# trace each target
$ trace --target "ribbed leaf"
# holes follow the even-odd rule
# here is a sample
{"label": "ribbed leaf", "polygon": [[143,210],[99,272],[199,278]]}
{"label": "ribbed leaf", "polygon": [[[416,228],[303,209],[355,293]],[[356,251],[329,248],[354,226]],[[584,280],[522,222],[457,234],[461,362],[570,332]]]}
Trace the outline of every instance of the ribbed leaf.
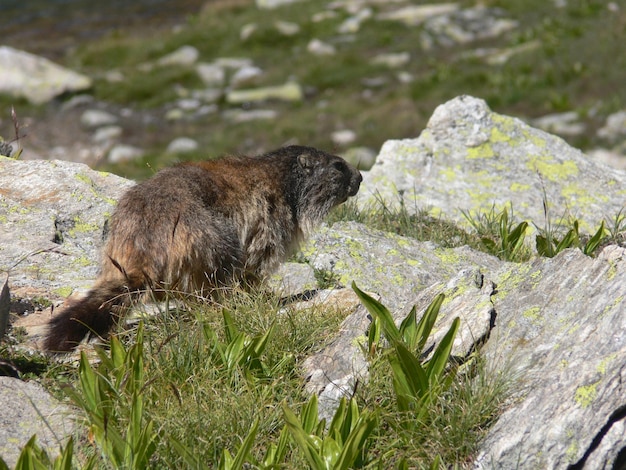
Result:
{"label": "ribbed leaf", "polygon": [[434,381],[439,379],[449,359],[454,340],[460,324],[460,320],[458,317],[454,319],[450,328],[435,350],[432,357],[427,366],[426,371],[427,379],[431,384]]}
{"label": "ribbed leaf", "polygon": [[351,286],[363,304],[371,315],[378,318],[380,321],[382,330],[388,340],[392,343],[398,342],[402,339],[399,331],[395,324],[392,315],[386,307],[376,300],[362,291],[357,287],[354,281]]}

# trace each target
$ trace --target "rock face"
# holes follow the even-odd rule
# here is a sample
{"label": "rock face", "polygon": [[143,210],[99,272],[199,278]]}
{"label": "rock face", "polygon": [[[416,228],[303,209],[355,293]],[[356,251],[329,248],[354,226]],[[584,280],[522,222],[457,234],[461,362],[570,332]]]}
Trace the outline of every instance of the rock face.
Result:
{"label": "rock face", "polygon": [[24,98],[35,104],[42,104],[65,92],[74,92],[88,89],[93,85],[90,78],[62,67],[44,58],[6,46],[0,46],[0,69],[2,73],[0,77],[0,93],[6,93],[16,97]]}
{"label": "rock face", "polygon": [[[354,280],[361,289],[376,294],[400,321],[414,304],[422,313],[440,291],[447,295],[430,341],[437,343],[457,315],[462,320],[452,353],[462,359],[480,344],[490,368],[514,378],[513,397],[488,433],[473,465],[478,469],[500,468],[621,469],[626,461],[626,304],[626,248],[610,245],[592,259],[578,250],[567,250],[552,259],[538,257],[526,263],[509,263],[465,247],[449,249],[373,229],[354,222],[343,222],[320,228],[302,249],[304,263],[284,265],[274,282],[283,281],[289,294],[314,288],[314,273],[325,273],[346,287]],[[602,218],[614,216],[623,208],[626,174],[592,161],[554,136],[532,128],[517,119],[492,113],[482,100],[464,96],[438,107],[420,138],[385,143],[373,169],[365,177],[358,203],[364,208],[379,196],[389,208],[404,198],[405,208],[430,208],[443,219],[466,222],[460,210],[475,213],[512,204],[518,217],[542,223],[544,192],[554,218],[568,212],[581,220],[581,229],[598,226]],[[29,290],[56,300],[93,283],[104,222],[120,193],[133,183],[114,176],[97,173],[82,165],[56,161],[19,162],[2,157],[0,167],[0,270],[7,272],[11,292]],[[341,302],[351,313],[345,320],[338,336],[304,363],[308,391],[320,395],[320,415],[329,417],[341,396],[351,393],[357,380],[367,380],[367,363],[358,344],[365,341],[370,319],[349,289],[317,291],[313,301]]]}
{"label": "rock face", "polygon": [[33,382],[24,382],[20,380],[8,377],[0,377],[0,405],[3,411],[0,415],[0,455],[10,468],[14,468],[22,448],[33,434],[37,434],[37,444],[43,448],[52,456],[57,455],[60,444],[65,444],[74,427],[71,410],[50,396],[43,387]]}

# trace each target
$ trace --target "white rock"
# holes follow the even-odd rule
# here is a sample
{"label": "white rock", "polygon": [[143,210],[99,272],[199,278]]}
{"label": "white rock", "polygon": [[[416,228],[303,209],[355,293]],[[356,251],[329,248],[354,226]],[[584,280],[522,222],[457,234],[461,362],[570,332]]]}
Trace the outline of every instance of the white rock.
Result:
{"label": "white rock", "polygon": [[227,102],[231,104],[240,104],[248,102],[256,102],[269,100],[292,101],[301,101],[303,97],[303,91],[299,84],[294,82],[288,82],[282,85],[252,89],[232,90],[226,96]]}
{"label": "white rock", "polygon": [[199,51],[195,47],[191,46],[183,46],[171,53],[164,56],[156,62],[161,66],[190,66],[196,63],[199,57]]}
{"label": "white rock", "polygon": [[303,0],[256,0],[256,6],[261,9],[273,9],[278,7],[295,3]]}
{"label": "white rock", "polygon": [[386,66],[390,68],[396,68],[401,67],[409,63],[410,59],[410,54],[407,52],[402,52],[398,53],[380,54],[372,58],[372,63],[378,65],[382,65]]}
{"label": "white rock", "polygon": [[277,110],[265,109],[259,109],[257,110],[252,110],[248,111],[240,110],[229,110],[225,111],[223,115],[225,119],[235,123],[241,123],[253,121],[258,120],[271,120],[275,119],[278,115]]}
{"label": "white rock", "polygon": [[619,111],[608,116],[605,124],[602,128],[598,130],[598,136],[603,138],[610,139],[614,139],[619,137],[626,136],[626,111]]}
{"label": "white rock", "polygon": [[118,163],[131,160],[137,159],[143,156],[145,152],[141,149],[130,145],[120,144],[114,147],[110,150],[108,154],[107,159],[110,163]]}
{"label": "white rock", "polygon": [[240,39],[241,41],[245,41],[249,39],[254,33],[258,28],[258,25],[255,23],[249,23],[242,26],[242,27],[240,31]]}
{"label": "white rock", "polygon": [[225,73],[223,67],[216,64],[200,63],[196,65],[196,72],[202,81],[206,86],[215,87],[220,87],[224,85],[225,81]]}
{"label": "white rock", "polygon": [[331,134],[331,139],[335,145],[348,145],[356,140],[356,133],[352,130],[346,129],[336,131]]}
{"label": "white rock", "polygon": [[0,92],[16,97],[24,98],[35,104],[43,104],[66,92],[75,92],[88,89],[92,86],[92,81],[89,77],[70,70],[41,57],[6,46],[0,46]]}
{"label": "white rock", "polygon": [[191,152],[195,151],[199,148],[199,144],[196,140],[186,137],[179,137],[170,142],[166,150],[167,153],[178,154]]}
{"label": "white rock", "polygon": [[114,125],[107,126],[98,128],[92,137],[93,142],[101,144],[107,143],[118,140],[122,135],[123,131],[122,127]]}
{"label": "white rock", "polygon": [[247,66],[253,65],[253,61],[249,58],[227,57],[223,57],[215,60],[214,64],[224,68],[234,69],[238,69]]}
{"label": "white rock", "polygon": [[248,84],[253,83],[255,79],[261,76],[264,72],[258,67],[250,65],[241,68],[236,71],[231,78],[230,83],[230,87],[239,87]]}
{"label": "white rock", "polygon": [[95,109],[91,109],[83,112],[80,118],[81,125],[87,128],[92,129],[105,126],[113,125],[118,122],[118,118],[114,115],[108,112],[100,110]]}
{"label": "white rock", "polygon": [[282,21],[275,21],[274,25],[278,31],[280,33],[285,36],[293,36],[299,33],[301,29],[297,23]]}
{"label": "white rock", "polygon": [[308,43],[307,47],[307,51],[315,55],[321,56],[330,55],[335,55],[336,51],[335,47],[318,39],[313,39]]}
{"label": "white rock", "polygon": [[387,12],[382,13],[378,15],[378,19],[385,20],[392,20],[399,21],[409,26],[415,26],[419,25],[430,18],[446,14],[453,12],[459,9],[458,4],[454,3],[442,3],[444,4],[408,6]]}
{"label": "white rock", "polygon": [[560,135],[574,136],[583,134],[585,130],[585,124],[578,121],[579,117],[577,112],[573,111],[568,112],[551,114],[533,120],[531,124],[543,130]]}

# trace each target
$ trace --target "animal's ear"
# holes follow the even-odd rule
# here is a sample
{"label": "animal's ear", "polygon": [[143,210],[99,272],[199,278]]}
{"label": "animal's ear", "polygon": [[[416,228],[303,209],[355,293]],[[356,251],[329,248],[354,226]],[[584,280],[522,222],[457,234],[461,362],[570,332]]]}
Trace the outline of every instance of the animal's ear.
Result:
{"label": "animal's ear", "polygon": [[299,155],[298,156],[298,163],[300,167],[306,170],[311,170],[314,166],[316,161],[315,157],[308,153],[303,153]]}

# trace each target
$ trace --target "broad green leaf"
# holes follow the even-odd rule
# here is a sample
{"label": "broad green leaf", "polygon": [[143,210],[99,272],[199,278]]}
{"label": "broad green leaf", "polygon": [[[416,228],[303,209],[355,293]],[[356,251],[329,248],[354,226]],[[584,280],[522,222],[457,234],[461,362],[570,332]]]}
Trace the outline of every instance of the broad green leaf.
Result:
{"label": "broad green leaf", "polygon": [[231,343],[235,337],[239,334],[239,330],[238,330],[230,313],[227,309],[223,309],[222,312],[224,321],[226,337],[226,342]]}
{"label": "broad green leaf", "polygon": [[426,310],[419,322],[418,322],[416,335],[418,339],[417,346],[417,353],[420,354],[423,350],[437,318],[441,306],[445,298],[445,294],[441,293],[435,297]]}
{"label": "broad green leaf", "polygon": [[366,450],[366,442],[370,435],[377,426],[377,415],[364,411],[360,415],[352,430],[342,446],[341,453],[333,468],[340,470],[346,470],[350,468],[354,468]]}
{"label": "broad green leaf", "polygon": [[405,343],[410,350],[415,350],[417,343],[418,334],[416,315],[416,308],[414,305],[410,312],[401,323],[399,331]]}
{"label": "broad green leaf", "polygon": [[248,457],[256,436],[259,424],[258,419],[256,419],[246,437],[242,443],[235,456],[230,468],[238,470],[242,469]]}
{"label": "broad green leaf", "polygon": [[412,353],[401,343],[397,343],[395,347],[398,363],[405,379],[404,382],[408,385],[411,396],[416,399],[422,398],[428,391],[429,385],[427,376],[418,358]]}
{"label": "broad green leaf", "polygon": [[437,347],[433,355],[426,368],[426,373],[429,383],[433,383],[433,381],[438,381],[449,359],[454,340],[460,324],[460,320],[458,317],[454,319],[450,328]]}
{"label": "broad green leaf", "polygon": [[324,461],[319,455],[318,452],[320,445],[315,443],[313,438],[309,434],[305,432],[297,416],[283,403],[283,415],[288,429],[297,446],[300,448],[310,466],[315,470],[326,468]]}
{"label": "broad green leaf", "polygon": [[379,302],[359,289],[354,281],[351,286],[359,298],[370,314],[380,320],[382,330],[388,340],[392,343],[398,342],[402,339],[399,331],[395,324],[395,323],[391,314],[387,308]]}
{"label": "broad green leaf", "polygon": [[317,395],[313,394],[307,403],[303,407],[301,413],[301,420],[302,426],[304,430],[307,434],[312,434],[318,422],[318,400]]}
{"label": "broad green leaf", "polygon": [[599,229],[598,230],[585,245],[583,251],[585,255],[591,256],[596,250],[600,244],[604,236],[605,232],[605,224],[603,220]]}

